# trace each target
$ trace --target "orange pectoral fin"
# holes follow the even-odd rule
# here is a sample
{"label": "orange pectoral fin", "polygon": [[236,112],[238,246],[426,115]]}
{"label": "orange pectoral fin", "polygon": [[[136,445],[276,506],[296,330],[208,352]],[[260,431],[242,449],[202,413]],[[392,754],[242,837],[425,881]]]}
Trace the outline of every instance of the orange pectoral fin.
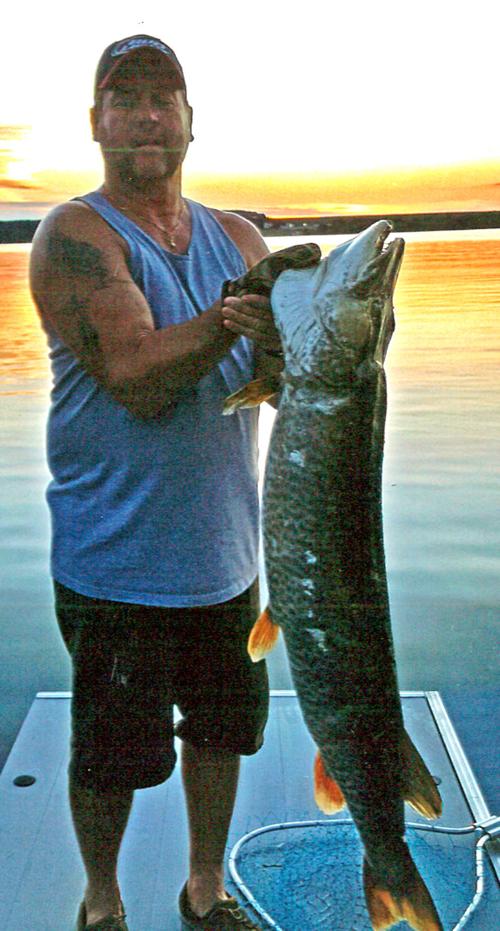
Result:
{"label": "orange pectoral fin", "polygon": [[319,752],[316,755],[314,763],[314,795],[316,803],[321,810],[327,814],[333,814],[341,810],[345,807],[345,799],[342,791],[336,781],[327,774],[323,761]]}
{"label": "orange pectoral fin", "polygon": [[428,819],[434,819],[440,816],[442,812],[442,801],[434,780],[425,763],[407,733],[405,731],[402,743],[402,755],[405,775],[404,780],[404,798],[418,813]]}
{"label": "orange pectoral fin", "polygon": [[372,926],[375,931],[382,931],[405,920],[414,931],[443,931],[442,925],[429,892],[415,866],[413,880],[409,887],[401,897],[396,897],[373,878],[369,865],[365,858],[363,870],[363,879],[366,902]]}
{"label": "orange pectoral fin", "polygon": [[227,397],[224,401],[223,408],[223,414],[227,415],[231,414],[240,409],[247,408],[256,407],[273,397],[280,390],[280,377],[270,375],[252,381],[236,392]]}
{"label": "orange pectoral fin", "polygon": [[250,633],[247,649],[250,656],[253,662],[258,662],[269,652],[273,649],[278,640],[280,628],[279,625],[273,622],[269,609],[267,607],[261,614],[255,623]]}

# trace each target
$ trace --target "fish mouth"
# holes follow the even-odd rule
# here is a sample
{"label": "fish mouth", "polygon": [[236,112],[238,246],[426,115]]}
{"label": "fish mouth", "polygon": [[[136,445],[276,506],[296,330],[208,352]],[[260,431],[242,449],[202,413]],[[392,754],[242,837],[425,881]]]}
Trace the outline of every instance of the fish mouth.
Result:
{"label": "fish mouth", "polygon": [[405,242],[400,236],[387,243],[384,240],[384,244],[380,254],[387,257],[387,265],[384,277],[384,284],[387,289],[394,290],[401,266],[405,247]]}
{"label": "fish mouth", "polygon": [[387,293],[395,287],[404,251],[404,240],[400,237],[387,241],[394,228],[387,219],[377,221],[353,238],[348,240],[333,250],[325,260],[319,264],[314,274],[314,286],[313,291],[316,298],[325,286],[329,291],[333,285],[343,291],[351,291],[354,296],[365,297],[371,292]]}
{"label": "fish mouth", "polygon": [[364,233],[373,241],[368,246],[368,256],[371,251],[371,258],[368,263],[365,273],[362,277],[366,284],[374,279],[378,279],[381,290],[387,293],[394,290],[404,254],[405,243],[401,236],[387,241],[393,230],[393,224],[386,220],[380,220]]}

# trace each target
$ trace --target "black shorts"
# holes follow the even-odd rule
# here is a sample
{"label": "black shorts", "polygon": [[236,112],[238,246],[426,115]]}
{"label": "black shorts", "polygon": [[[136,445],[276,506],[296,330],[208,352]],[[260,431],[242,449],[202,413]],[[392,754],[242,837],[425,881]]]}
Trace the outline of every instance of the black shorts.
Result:
{"label": "black shorts", "polygon": [[[253,663],[246,652],[247,637],[258,613],[258,583],[254,583],[246,592],[222,604],[192,608],[153,607],[89,598],[54,582],[57,620],[73,663],[72,734],[70,772],[77,784],[97,789],[138,788],[159,784],[169,777],[175,765],[174,735],[195,745],[227,750],[236,754],[253,755],[261,746],[268,712],[269,696],[266,662]],[[177,705],[183,718],[174,727],[173,706]]]}

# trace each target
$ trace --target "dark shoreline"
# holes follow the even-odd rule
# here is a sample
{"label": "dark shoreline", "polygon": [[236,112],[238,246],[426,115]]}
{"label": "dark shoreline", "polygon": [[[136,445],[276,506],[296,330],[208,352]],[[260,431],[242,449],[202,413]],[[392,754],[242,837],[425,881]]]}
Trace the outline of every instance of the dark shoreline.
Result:
{"label": "dark shoreline", "polygon": [[[232,211],[252,221],[265,236],[274,236],[356,234],[379,219],[386,219],[392,222],[395,232],[402,232],[487,229],[500,228],[500,211],[438,212],[431,213],[393,214],[386,213],[374,215],[307,217],[284,218],[268,217],[264,214],[250,211],[236,210]],[[30,243],[41,220],[0,221],[0,244],[13,243]]]}
{"label": "dark shoreline", "polygon": [[[402,214],[382,213],[375,215],[337,216],[285,218],[264,218],[262,225],[257,224],[265,235],[351,234],[359,232],[378,220],[385,219],[392,223],[394,232],[406,232],[487,229],[500,228],[500,211],[471,212],[442,212]],[[237,211],[244,215],[244,211]]]}

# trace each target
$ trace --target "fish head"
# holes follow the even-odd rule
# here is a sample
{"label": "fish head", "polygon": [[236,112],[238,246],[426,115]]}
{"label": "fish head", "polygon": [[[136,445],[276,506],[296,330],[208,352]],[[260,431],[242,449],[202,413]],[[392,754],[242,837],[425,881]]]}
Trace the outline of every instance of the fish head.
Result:
{"label": "fish head", "polygon": [[[383,345],[385,350],[394,329],[393,296],[404,250],[402,238],[386,243],[393,226],[383,219],[373,224],[359,235],[332,251],[318,270],[313,296],[313,305],[315,314],[326,329],[330,330],[353,348],[364,346],[368,335],[377,356]],[[383,357],[376,360],[383,363]]]}
{"label": "fish head", "polygon": [[404,249],[403,239],[387,240],[392,228],[388,221],[381,220],[335,249],[314,268],[282,272],[273,288],[271,299],[275,320],[282,339],[285,355],[285,367],[295,376],[302,374],[328,381],[345,375],[365,361],[382,366],[394,327],[393,296]]}

